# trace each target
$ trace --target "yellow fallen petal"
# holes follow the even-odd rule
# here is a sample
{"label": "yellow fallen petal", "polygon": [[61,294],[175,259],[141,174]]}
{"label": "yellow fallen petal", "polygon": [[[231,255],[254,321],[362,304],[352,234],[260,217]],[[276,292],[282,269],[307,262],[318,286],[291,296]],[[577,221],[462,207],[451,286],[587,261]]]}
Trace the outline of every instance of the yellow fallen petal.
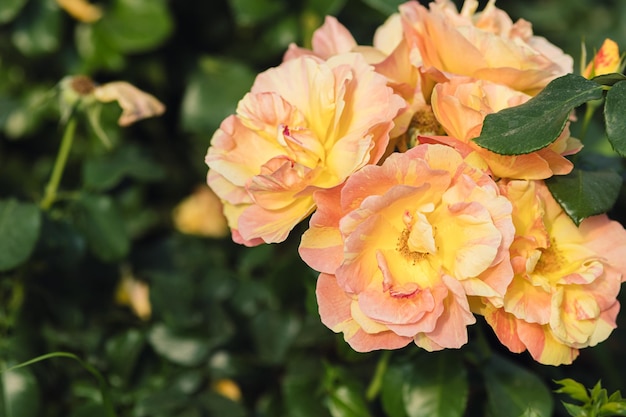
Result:
{"label": "yellow fallen petal", "polygon": [[91,23],[98,21],[103,15],[101,8],[98,6],[91,4],[85,0],[56,0],[58,5],[74,18],[82,22]]}

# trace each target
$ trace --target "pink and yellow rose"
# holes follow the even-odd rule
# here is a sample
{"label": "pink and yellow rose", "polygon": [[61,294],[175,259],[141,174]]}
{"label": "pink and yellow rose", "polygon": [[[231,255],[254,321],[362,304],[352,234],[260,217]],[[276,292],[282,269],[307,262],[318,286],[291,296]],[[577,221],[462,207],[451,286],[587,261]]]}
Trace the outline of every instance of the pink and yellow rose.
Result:
{"label": "pink and yellow rose", "polygon": [[399,9],[403,20],[405,36],[409,43],[419,51],[424,69],[432,68],[447,74],[464,75],[505,85],[533,96],[553,79],[572,71],[573,59],[541,37],[534,36],[530,23],[522,19],[514,23],[505,12],[495,7],[495,0],[490,0],[482,12],[477,13],[478,0],[466,0],[460,12],[450,0],[437,0],[430,3],[428,9],[415,1],[410,1],[401,5]]}
{"label": "pink and yellow rose", "polygon": [[209,168],[208,184],[222,200],[234,241],[248,245],[283,241],[293,227],[311,213],[315,207],[313,191],[335,187],[344,182],[349,175],[367,164],[377,163],[385,152],[395,116],[406,104],[386,84],[386,79],[374,71],[359,54],[341,54],[325,60],[311,56],[304,56],[287,61],[258,75],[250,92],[239,102],[236,113],[224,120],[212,140],[206,159]]}
{"label": "pink and yellow rose", "polygon": [[511,156],[499,155],[477,145],[472,139],[479,136],[486,115],[524,103],[532,97],[500,84],[464,77],[452,77],[449,81],[437,84],[433,91],[431,103],[434,115],[448,136],[435,138],[439,142],[447,144],[465,152],[475,152],[485,161],[494,177],[518,179],[545,179],[555,175],[563,175],[572,171],[573,165],[565,156],[578,152],[582,147],[581,142],[570,136],[567,125],[559,138],[547,147],[533,153]]}
{"label": "pink and yellow rose", "polygon": [[514,352],[528,351],[539,363],[554,365],[569,364],[577,357],[581,348],[592,346],[606,339],[616,326],[615,322],[620,303],[616,300],[626,267],[626,232],[620,224],[603,215],[586,218],[578,228],[553,198],[542,181],[503,181],[501,191],[513,204],[513,220],[516,230],[515,240],[511,247],[511,259],[515,275],[505,294],[503,306],[499,308],[488,302],[472,301],[472,311],[484,315],[502,343]]}
{"label": "pink and yellow rose", "polygon": [[370,165],[353,174],[343,186],[315,193],[317,209],[310,221],[310,229],[303,235],[299,255],[314,269],[321,272],[317,285],[317,296],[322,322],[336,332],[343,332],[346,340],[357,351],[398,348],[412,342],[430,351],[446,348],[458,348],[467,342],[467,326],[475,321],[469,309],[467,295],[482,297],[497,307],[502,305],[505,290],[510,282],[513,273],[508,250],[514,235],[510,202],[500,194],[497,186],[487,174],[471,165],[454,149],[441,145],[420,145],[404,153],[393,154],[380,166]]}

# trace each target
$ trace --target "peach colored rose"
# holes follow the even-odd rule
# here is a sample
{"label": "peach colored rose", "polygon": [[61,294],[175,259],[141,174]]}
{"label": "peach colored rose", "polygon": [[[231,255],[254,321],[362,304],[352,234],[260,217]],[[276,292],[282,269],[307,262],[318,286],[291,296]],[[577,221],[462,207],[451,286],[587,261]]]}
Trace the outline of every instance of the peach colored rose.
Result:
{"label": "peach colored rose", "polygon": [[284,241],[291,229],[314,210],[313,191],[335,187],[344,182],[349,175],[367,164],[377,163],[385,151],[393,125],[392,121],[406,103],[386,85],[386,79],[374,71],[359,54],[343,54],[334,56],[325,61],[312,56],[304,56],[287,61],[258,75],[250,92],[239,103],[236,114],[224,120],[212,140],[206,159],[209,169],[208,184],[223,201],[225,213],[235,241],[249,245]]}
{"label": "peach colored rose", "polygon": [[485,160],[492,174],[496,177],[519,179],[544,179],[556,175],[568,174],[574,166],[565,156],[578,152],[582,146],[577,139],[570,137],[567,126],[557,140],[547,147],[532,153],[514,156],[500,155],[487,150],[476,144],[472,139],[480,135],[485,115],[526,102],[531,96],[516,91],[506,86],[466,77],[453,77],[449,81],[437,84],[433,91],[431,104],[435,117],[449,136],[435,139],[465,152],[476,152]]}
{"label": "peach colored rose", "polygon": [[511,247],[511,258],[515,275],[505,294],[503,307],[498,308],[489,303],[472,302],[472,311],[484,315],[502,343],[514,352],[528,351],[539,363],[554,365],[569,364],[577,357],[581,348],[592,346],[606,339],[616,326],[615,321],[620,306],[616,298],[626,270],[626,232],[620,224],[602,215],[586,218],[578,228],[556,202],[542,181],[502,181],[501,190],[513,204],[513,219],[516,230],[515,240]]}
{"label": "peach colored rose", "polygon": [[465,75],[506,85],[518,91],[534,95],[553,79],[561,75],[572,72],[573,60],[559,49],[542,38],[533,35],[530,23],[524,20],[519,20],[514,23],[506,13],[495,7],[495,1],[491,0],[482,12],[476,13],[478,0],[466,0],[460,13],[450,0],[438,0],[429,4],[429,10],[414,0],[403,4],[399,8],[403,20],[405,37],[410,45],[418,49],[424,69],[432,68],[447,74]]}
{"label": "peach colored rose", "polygon": [[597,52],[592,61],[589,62],[583,73],[583,76],[590,79],[596,76],[612,73],[618,73],[622,71],[622,58],[619,53],[619,47],[616,42],[610,39],[605,39],[599,51]]}
{"label": "peach colored rose", "polygon": [[305,262],[321,273],[317,285],[317,296],[322,322],[335,332],[343,332],[346,340],[357,351],[398,348],[412,342],[430,351],[446,348],[458,348],[467,342],[466,326],[476,321],[469,310],[467,295],[481,296],[496,306],[502,305],[505,290],[513,276],[508,250],[514,235],[510,202],[499,194],[498,187],[486,173],[471,166],[452,148],[440,145],[420,145],[404,153],[394,153],[380,166],[370,165],[353,174],[343,186],[314,193],[318,209],[311,218],[309,231],[304,233],[299,251]]}
{"label": "peach colored rose", "polygon": [[283,58],[286,61],[299,57],[313,55],[323,59],[327,59],[333,56],[353,51],[357,46],[357,42],[346,27],[339,23],[335,17],[331,16],[326,16],[323,25],[314,32],[311,42],[312,50],[299,47],[294,43],[290,44]]}

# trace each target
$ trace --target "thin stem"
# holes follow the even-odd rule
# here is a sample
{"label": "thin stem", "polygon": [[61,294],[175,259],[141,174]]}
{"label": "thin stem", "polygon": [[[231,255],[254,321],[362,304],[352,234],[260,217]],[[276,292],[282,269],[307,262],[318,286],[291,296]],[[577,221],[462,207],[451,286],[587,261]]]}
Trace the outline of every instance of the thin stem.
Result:
{"label": "thin stem", "polygon": [[598,102],[594,101],[586,102],[586,109],[585,114],[582,121],[582,125],[579,139],[583,142],[585,138],[591,121],[591,120],[595,111],[599,106]]}
{"label": "thin stem", "polygon": [[44,210],[48,210],[56,200],[56,193],[62,177],[73,142],[76,128],[76,118],[71,115],[67,122],[59,150],[50,179],[45,188],[45,193],[43,198],[40,203],[40,207]]}
{"label": "thin stem", "polygon": [[366,399],[370,401],[374,400],[378,394],[382,386],[382,381],[385,374],[386,373],[391,356],[391,351],[387,350],[382,352],[381,356],[378,362],[373,376],[369,386],[366,393]]}

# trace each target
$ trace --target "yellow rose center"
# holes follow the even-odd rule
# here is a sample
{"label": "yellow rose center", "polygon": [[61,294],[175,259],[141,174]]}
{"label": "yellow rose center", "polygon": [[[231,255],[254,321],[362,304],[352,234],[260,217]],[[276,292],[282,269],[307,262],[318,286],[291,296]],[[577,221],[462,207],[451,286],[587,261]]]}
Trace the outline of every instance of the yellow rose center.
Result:
{"label": "yellow rose center", "polygon": [[429,254],[436,254],[437,250],[434,233],[435,229],[428,220],[427,214],[434,212],[434,204],[430,203],[418,208],[413,214],[408,210],[404,211],[403,222],[405,226],[398,239],[397,248],[398,252],[406,259],[413,262],[414,264],[422,260]]}

